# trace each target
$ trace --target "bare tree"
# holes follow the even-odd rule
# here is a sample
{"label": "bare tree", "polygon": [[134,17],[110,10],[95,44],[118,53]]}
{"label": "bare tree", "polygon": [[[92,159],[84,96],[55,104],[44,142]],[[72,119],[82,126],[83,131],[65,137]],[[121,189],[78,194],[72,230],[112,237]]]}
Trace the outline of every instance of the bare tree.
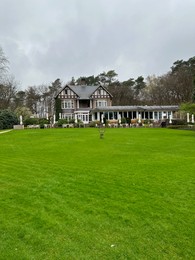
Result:
{"label": "bare tree", "polygon": [[163,75],[158,77],[154,76],[148,76],[146,80],[146,87],[142,90],[142,94],[144,98],[146,104],[151,105],[176,105],[180,104],[184,102],[191,102],[193,93],[192,78],[191,73],[190,75],[189,70],[183,69],[185,68],[179,66],[176,70],[167,73]]}
{"label": "bare tree", "polygon": [[1,81],[0,86],[0,109],[6,109],[8,108],[15,109],[15,106],[14,101],[17,90],[17,86],[18,84],[15,80],[15,78],[11,75],[9,75]]}
{"label": "bare tree", "polygon": [[0,80],[2,80],[5,73],[6,71],[7,73],[8,67],[9,62],[4,53],[2,48],[1,47],[0,45]]}

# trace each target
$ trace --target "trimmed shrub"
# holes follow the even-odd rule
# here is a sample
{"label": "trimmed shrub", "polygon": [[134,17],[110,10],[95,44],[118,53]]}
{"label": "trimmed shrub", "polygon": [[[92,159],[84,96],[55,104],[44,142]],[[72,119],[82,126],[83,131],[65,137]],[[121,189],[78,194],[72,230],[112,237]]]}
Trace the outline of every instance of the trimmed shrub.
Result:
{"label": "trimmed shrub", "polygon": [[58,127],[62,127],[63,124],[67,124],[68,123],[67,119],[59,119],[57,125]]}
{"label": "trimmed shrub", "polygon": [[183,119],[172,119],[172,125],[186,125],[186,121]]}
{"label": "trimmed shrub", "polygon": [[29,118],[25,119],[23,123],[24,123],[25,126],[30,125],[38,125],[39,123],[39,119],[37,118]]}
{"label": "trimmed shrub", "polygon": [[[74,124],[75,123],[75,119],[69,119],[68,122],[70,124]],[[78,119],[78,122],[82,122],[82,121]]]}
{"label": "trimmed shrub", "polygon": [[49,120],[45,118],[40,118],[39,120],[39,124],[49,124]]}
{"label": "trimmed shrub", "polygon": [[77,128],[84,128],[84,124],[80,119],[80,122],[76,123],[74,123],[74,127]]}
{"label": "trimmed shrub", "polygon": [[49,120],[48,120],[45,118],[40,118],[39,121],[40,128],[43,129],[45,124],[49,124]]}
{"label": "trimmed shrub", "polygon": [[126,123],[130,124],[131,123],[131,119],[130,118],[126,118]]}
{"label": "trimmed shrub", "polygon": [[121,124],[126,124],[127,122],[126,118],[121,118]]}
{"label": "trimmed shrub", "polygon": [[150,124],[151,122],[151,120],[149,119],[145,119],[145,121],[144,119],[142,123],[145,124]]}
{"label": "trimmed shrub", "polygon": [[95,127],[97,123],[96,121],[92,121],[87,125],[90,127]]}
{"label": "trimmed shrub", "polygon": [[167,128],[172,129],[185,129],[188,127],[184,125],[168,125]]}
{"label": "trimmed shrub", "polygon": [[32,125],[40,125],[40,128],[44,128],[44,124],[49,124],[49,120],[45,118],[28,118],[26,119],[25,119],[23,123],[24,123],[25,126]]}
{"label": "trimmed shrub", "polygon": [[[90,127],[96,127],[96,125],[99,126],[100,125],[100,121],[96,120],[97,121],[92,121],[87,125]],[[107,122],[106,123],[107,125]]]}

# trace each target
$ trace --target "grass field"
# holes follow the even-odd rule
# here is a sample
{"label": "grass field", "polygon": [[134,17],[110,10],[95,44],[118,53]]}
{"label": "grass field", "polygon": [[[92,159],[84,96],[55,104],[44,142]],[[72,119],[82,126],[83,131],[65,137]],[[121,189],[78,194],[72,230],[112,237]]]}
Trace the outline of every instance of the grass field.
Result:
{"label": "grass field", "polygon": [[195,259],[194,248],[194,216],[195,210],[194,206],[195,146],[195,132],[191,131],[160,129],[106,129],[104,140],[100,139],[98,129],[59,129],[15,130],[0,135],[0,259],[136,259]]}

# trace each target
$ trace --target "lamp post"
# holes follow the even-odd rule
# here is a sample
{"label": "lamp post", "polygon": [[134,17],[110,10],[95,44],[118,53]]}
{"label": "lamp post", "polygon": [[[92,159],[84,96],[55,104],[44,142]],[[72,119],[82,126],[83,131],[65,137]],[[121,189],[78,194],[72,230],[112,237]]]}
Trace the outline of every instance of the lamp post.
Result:
{"label": "lamp post", "polygon": [[105,128],[104,125],[104,116],[102,113],[101,117],[101,121],[98,128],[100,136],[100,139],[103,139],[104,137]]}
{"label": "lamp post", "polygon": [[104,128],[102,123],[101,125],[100,123],[99,127],[98,131],[99,129],[100,139],[101,139],[105,138],[104,137],[105,128]]}

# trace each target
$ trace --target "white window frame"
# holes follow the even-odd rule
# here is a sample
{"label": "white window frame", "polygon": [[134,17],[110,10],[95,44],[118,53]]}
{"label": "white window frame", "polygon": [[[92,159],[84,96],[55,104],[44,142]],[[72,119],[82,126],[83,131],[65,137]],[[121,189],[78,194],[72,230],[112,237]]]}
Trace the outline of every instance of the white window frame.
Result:
{"label": "white window frame", "polygon": [[61,104],[61,108],[64,109],[69,109],[74,108],[74,104],[73,100],[63,100]]}
{"label": "white window frame", "polygon": [[96,107],[106,107],[107,105],[107,101],[105,100],[96,100]]}
{"label": "white window frame", "polygon": [[74,118],[74,114],[70,114],[72,113],[68,114],[62,113],[62,119],[65,119],[70,120]]}

